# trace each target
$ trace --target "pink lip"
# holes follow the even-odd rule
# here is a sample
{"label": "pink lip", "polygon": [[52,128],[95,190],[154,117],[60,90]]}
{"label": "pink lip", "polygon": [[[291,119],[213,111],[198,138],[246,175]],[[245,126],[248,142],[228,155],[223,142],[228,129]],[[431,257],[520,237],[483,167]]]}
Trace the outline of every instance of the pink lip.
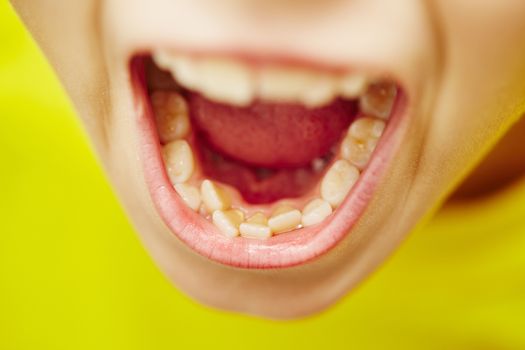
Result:
{"label": "pink lip", "polygon": [[264,269],[289,267],[305,263],[327,252],[343,239],[361,216],[371,199],[379,181],[385,172],[401,142],[406,123],[403,123],[407,102],[405,95],[400,94],[396,102],[391,119],[367,168],[340,207],[322,224],[278,235],[266,240],[258,240],[239,237],[229,238],[220,233],[210,222],[188,208],[182,201],[169,182],[162,163],[158,138],[145,87],[141,59],[133,59],[130,65],[131,77],[137,110],[137,119],[141,146],[139,151],[145,172],[145,178],[155,207],[166,224],[175,235],[198,253],[214,261],[235,267]]}

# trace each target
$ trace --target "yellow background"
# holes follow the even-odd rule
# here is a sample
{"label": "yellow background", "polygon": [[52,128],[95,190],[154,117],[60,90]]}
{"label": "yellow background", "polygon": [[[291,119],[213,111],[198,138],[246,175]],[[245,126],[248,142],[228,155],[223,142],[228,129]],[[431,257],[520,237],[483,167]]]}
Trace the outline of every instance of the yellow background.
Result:
{"label": "yellow background", "polygon": [[169,284],[142,248],[91,153],[70,105],[46,62],[7,4],[2,0],[0,7],[0,349],[177,349],[196,348],[225,349],[265,349],[284,348],[311,349],[525,349],[525,182],[497,196],[468,206],[449,206],[426,226],[412,235],[397,253],[357,290],[326,312],[303,320],[288,322],[274,322],[212,310],[193,302]]}

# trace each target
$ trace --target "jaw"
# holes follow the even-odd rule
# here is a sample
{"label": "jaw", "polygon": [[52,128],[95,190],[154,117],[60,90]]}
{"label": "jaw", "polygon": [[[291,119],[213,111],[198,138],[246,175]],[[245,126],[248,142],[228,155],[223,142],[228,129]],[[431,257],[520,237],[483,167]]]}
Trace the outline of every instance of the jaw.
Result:
{"label": "jaw", "polygon": [[[318,229],[301,238],[301,249],[312,255],[287,255],[288,259],[273,260],[251,259],[240,248],[236,251],[226,250],[227,255],[210,255],[205,245],[192,246],[190,242],[195,239],[195,234],[209,235],[210,231],[192,232],[193,237],[189,238],[181,236],[184,230],[178,231],[173,220],[188,220],[192,213],[177,198],[177,194],[167,188],[169,183],[163,171],[153,117],[147,107],[147,94],[135,90],[133,97],[136,104],[132,110],[137,122],[135,132],[139,135],[136,145],[142,153],[140,159],[149,161],[141,164],[153,206],[148,205],[148,212],[158,219],[151,223],[138,223],[142,238],[160,266],[175,283],[193,297],[206,304],[225,309],[275,318],[294,318],[322,310],[342,296],[350,286],[354,285],[370,272],[399,242],[410,227],[401,228],[394,215],[401,217],[402,207],[396,198],[404,198],[402,185],[407,177],[397,165],[407,166],[412,162],[406,157],[404,162],[396,156],[417,104],[407,106],[405,96],[399,99],[389,131],[385,135],[385,147],[381,157],[373,158],[367,169],[374,169],[374,174],[359,184],[364,196],[353,199],[359,202],[359,206],[349,200],[345,207],[349,216],[342,216],[331,225],[342,225],[345,229],[338,229],[339,237],[334,237],[331,230],[324,230],[331,240],[330,244],[323,244]],[[273,246],[264,241],[256,241],[254,247]],[[390,195],[383,197],[379,195],[384,191],[390,191]],[[224,285],[220,290],[216,290],[217,283]],[[288,241],[280,246],[287,248]],[[181,215],[172,215],[178,211]],[[163,183],[161,187],[154,184]],[[291,295],[297,296],[290,300]],[[233,302],[231,296],[236,296]]]}

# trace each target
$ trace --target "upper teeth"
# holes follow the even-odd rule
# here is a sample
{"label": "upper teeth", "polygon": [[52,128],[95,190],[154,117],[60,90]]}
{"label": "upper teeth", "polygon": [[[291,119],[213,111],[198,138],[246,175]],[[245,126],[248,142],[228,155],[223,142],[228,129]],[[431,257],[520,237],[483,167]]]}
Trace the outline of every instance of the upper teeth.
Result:
{"label": "upper teeth", "polygon": [[238,106],[247,106],[257,98],[265,101],[282,102],[298,102],[310,107],[317,107],[328,103],[338,96],[353,98],[361,95],[365,90],[368,84],[366,76],[357,72],[352,72],[341,75],[333,72],[294,67],[270,66],[253,67],[241,61],[232,59],[207,57],[195,58],[186,55],[169,53],[164,51],[158,51],[152,56],[158,66],[169,71],[177,79],[178,83],[186,88],[200,92],[209,99]]}

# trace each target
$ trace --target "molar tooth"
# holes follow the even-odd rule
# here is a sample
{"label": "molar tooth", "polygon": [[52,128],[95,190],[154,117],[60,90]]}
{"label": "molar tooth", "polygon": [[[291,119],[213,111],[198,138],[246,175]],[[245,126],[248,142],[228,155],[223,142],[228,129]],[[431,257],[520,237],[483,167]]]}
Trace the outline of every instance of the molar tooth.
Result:
{"label": "molar tooth", "polygon": [[368,86],[368,88],[364,94],[360,98],[360,107],[362,112],[386,120],[389,118],[395,99],[397,93],[397,89],[395,84],[391,82],[377,82]]}
{"label": "molar tooth", "polygon": [[180,183],[174,185],[175,190],[180,196],[186,204],[190,208],[195,211],[198,211],[201,205],[201,198],[199,189],[197,187],[184,183]]}
{"label": "molar tooth", "polygon": [[321,197],[329,203],[334,208],[341,204],[350,190],[359,178],[359,170],[355,167],[345,160],[341,159],[336,161],[326,173],[321,182]]}
{"label": "molar tooth", "polygon": [[354,138],[349,134],[343,141],[341,145],[341,156],[347,160],[361,170],[365,168],[370,158],[375,147],[375,142],[361,141]]}
{"label": "molar tooth", "polygon": [[311,226],[320,223],[332,213],[332,208],[330,204],[322,199],[318,198],[309,202],[304,208],[302,212],[302,225],[305,227]]}
{"label": "molar tooth", "polygon": [[167,143],[187,136],[190,130],[190,123],[188,115],[188,108],[184,99],[178,93],[166,91],[155,91],[152,95],[151,99],[160,140],[163,143]]}
{"label": "molar tooth", "polygon": [[369,139],[376,139],[380,138],[384,130],[385,126],[385,122],[379,119],[370,117],[361,117],[354,121],[351,125],[349,129],[348,134],[358,140],[362,141],[366,141]]}
{"label": "molar tooth", "polygon": [[191,148],[185,140],[175,140],[162,147],[162,154],[168,176],[173,184],[185,182],[191,177],[194,169],[194,160]]}
{"label": "molar tooth", "polygon": [[274,233],[279,233],[291,230],[297,228],[301,223],[301,216],[302,216],[300,211],[290,206],[282,205],[275,210],[272,215],[268,221],[268,225]]}
{"label": "molar tooth", "polygon": [[201,91],[208,98],[240,106],[245,106],[251,103],[254,97],[254,82],[249,67],[235,61],[226,59],[220,59],[203,59],[198,64],[199,79],[198,84]]}
{"label": "molar tooth", "polygon": [[367,85],[367,79],[364,74],[356,73],[349,73],[342,77],[339,83],[340,92],[343,97],[350,98],[356,98],[360,96],[365,90]]}
{"label": "molar tooth", "polygon": [[266,217],[263,213],[257,213],[252,216],[245,222],[240,224],[239,230],[242,236],[245,237],[263,239],[271,237],[272,233],[271,229],[268,225],[268,221]]}
{"label": "molar tooth", "polygon": [[215,226],[218,227],[221,232],[229,237],[234,237],[239,235],[239,225],[243,222],[244,218],[244,214],[239,210],[229,210],[225,211],[221,210],[214,210],[212,216],[212,220]]}
{"label": "molar tooth", "polygon": [[209,180],[204,180],[201,185],[201,197],[208,211],[209,212],[213,212],[216,210],[223,210],[228,209],[231,205],[231,199],[224,189],[219,186],[213,182]]}

